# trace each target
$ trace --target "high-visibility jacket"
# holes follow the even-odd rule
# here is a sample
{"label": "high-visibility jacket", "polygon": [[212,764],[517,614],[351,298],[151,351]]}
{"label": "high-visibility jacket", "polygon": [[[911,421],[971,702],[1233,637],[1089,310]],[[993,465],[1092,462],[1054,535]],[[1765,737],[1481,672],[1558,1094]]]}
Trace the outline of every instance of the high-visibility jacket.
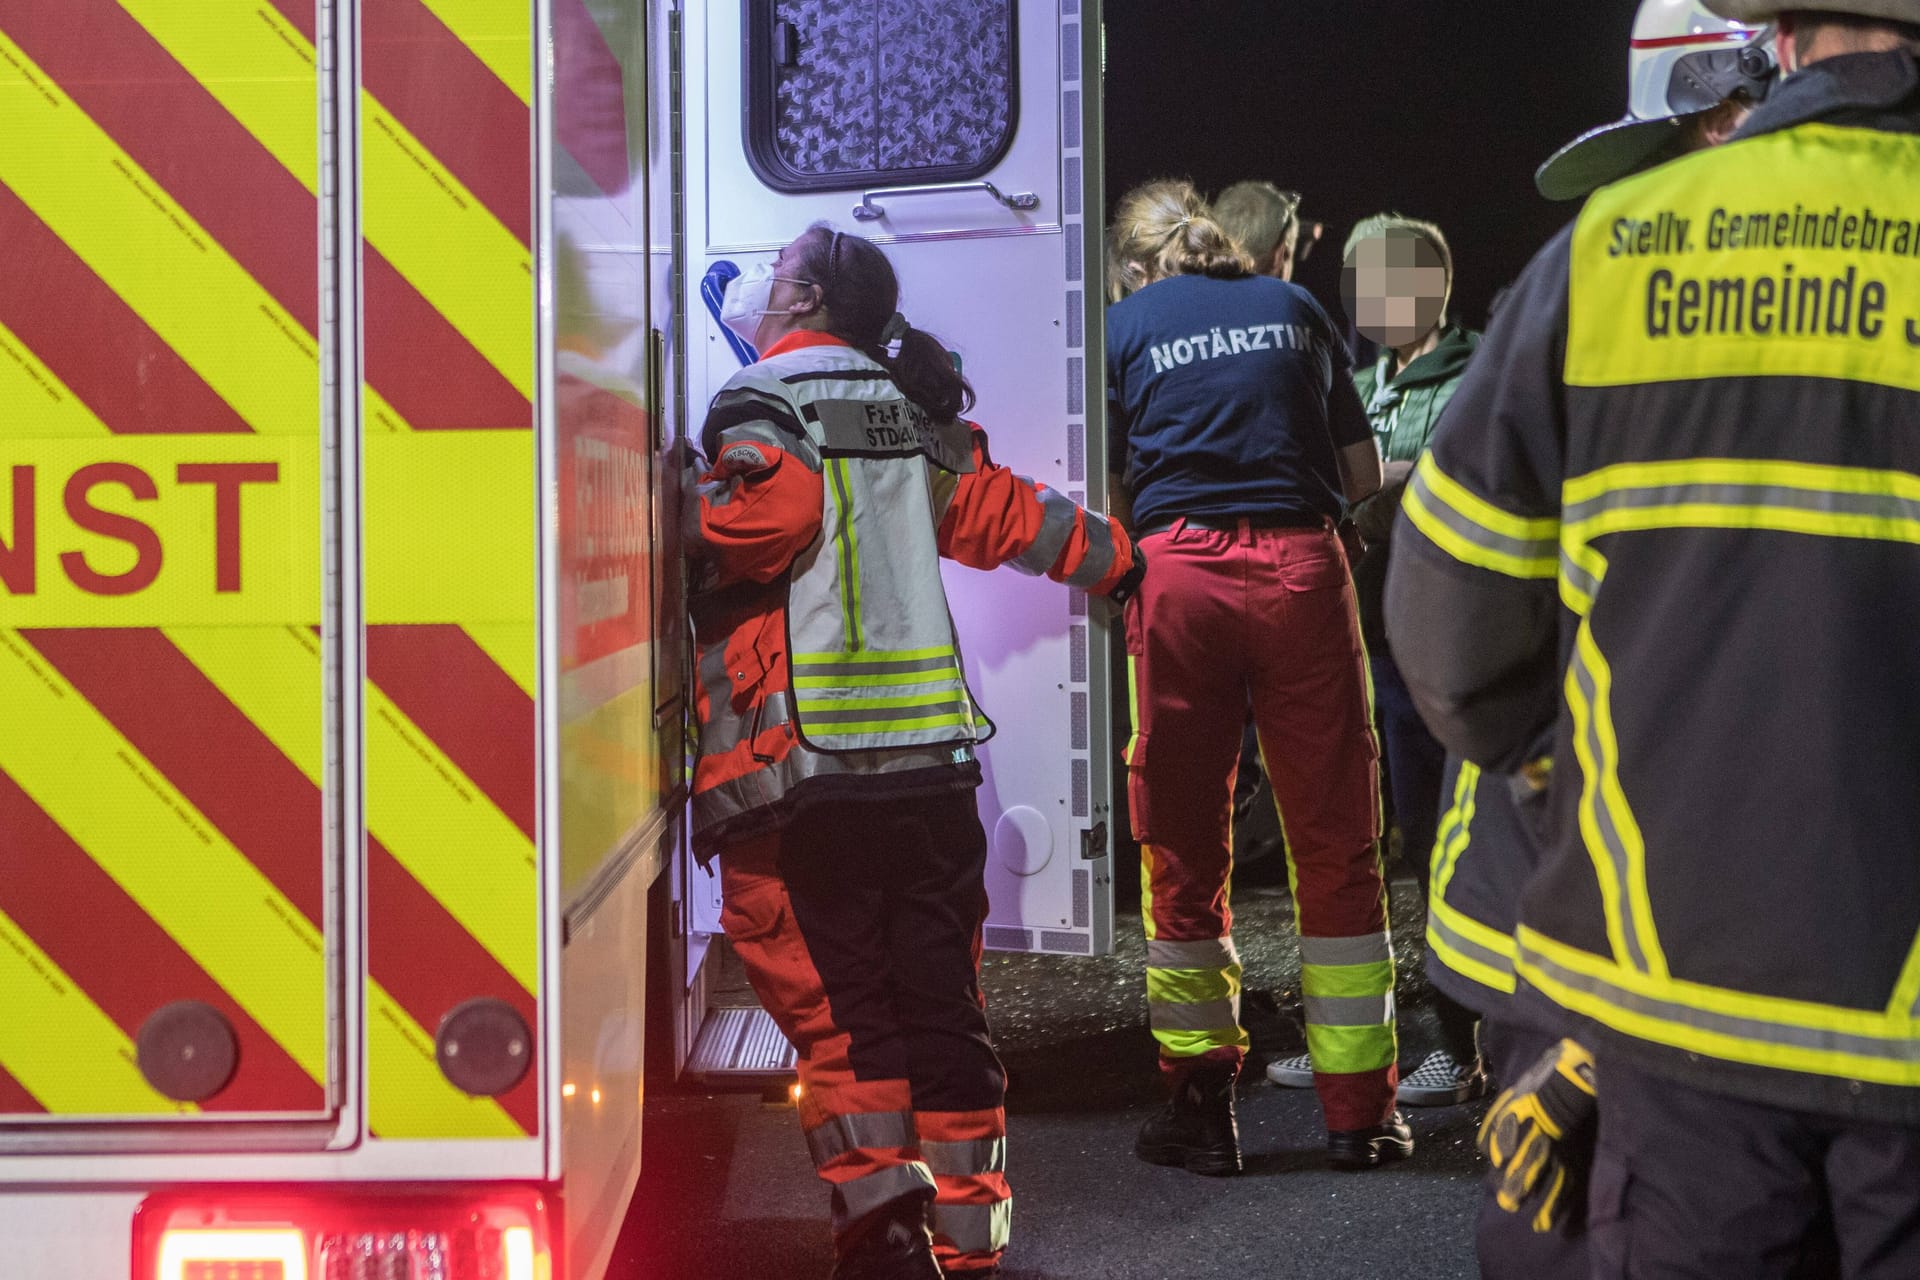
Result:
{"label": "high-visibility jacket", "polygon": [[1514,768],[1550,729],[1554,764],[1546,855],[1520,901],[1514,959],[1522,1000],[1545,999],[1574,1018],[1579,1039],[1642,1069],[1706,1089],[1812,1112],[1920,1124],[1920,614],[1920,64],[1903,52],[1826,59],[1789,78],[1728,145],[1682,158],[1603,189],[1521,277],[1407,489],[1389,582],[1388,622],[1397,658],[1429,722],[1448,745],[1485,766]]}
{"label": "high-visibility jacket", "polygon": [[709,464],[690,514],[690,544],[698,572],[694,600],[699,740],[693,787],[694,841],[701,856],[782,825],[799,806],[838,794],[939,792],[979,784],[975,748],[987,723],[969,691],[938,567],[942,556],[981,569],[1008,565],[1098,594],[1112,590],[1134,565],[1126,533],[1057,492],[992,463],[984,431],[964,421],[937,421],[906,399],[883,367],[836,337],[797,332],[731,378],[712,403],[701,440]]}

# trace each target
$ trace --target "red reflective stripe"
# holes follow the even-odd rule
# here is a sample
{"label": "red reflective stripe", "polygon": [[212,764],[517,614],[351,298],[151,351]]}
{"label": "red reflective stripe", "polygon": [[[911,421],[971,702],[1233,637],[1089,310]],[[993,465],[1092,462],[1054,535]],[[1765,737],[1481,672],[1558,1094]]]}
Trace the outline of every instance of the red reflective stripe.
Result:
{"label": "red reflective stripe", "polygon": [[315,198],[119,5],[109,0],[11,0],[8,29],[24,50],[74,98],[78,105],[203,226],[310,334],[318,329],[317,211]]}
{"label": "red reflective stripe", "polygon": [[558,141],[608,196],[619,197],[632,185],[630,141],[626,132],[624,73],[583,0],[553,0],[555,82],[554,129]]}
{"label": "red reflective stripe", "polygon": [[232,1025],[239,1045],[238,1067],[230,1085],[203,1106],[214,1111],[319,1111],[325,1105],[324,1089],[175,942],[79,845],[6,774],[0,771],[0,830],[6,831],[10,852],[19,858],[19,869],[0,876],[0,910],[9,915],[130,1038],[158,1008],[178,1000],[199,1000],[219,1010]]}
{"label": "red reflective stripe", "polygon": [[362,81],[372,95],[525,245],[531,237],[530,109],[419,0],[365,0],[362,10]]}
{"label": "red reflective stripe", "polygon": [[19,1081],[0,1066],[0,1115],[43,1114],[45,1109]]}
{"label": "red reflective stripe", "polygon": [[123,433],[222,433],[251,431],[250,426],[9,188],[0,183],[0,324],[8,326],[111,431]]}
{"label": "red reflective stripe", "polygon": [[367,380],[415,429],[532,429],[532,403],[462,335],[370,244],[364,246],[365,324],[365,363]]}
{"label": "red reflective stripe", "polygon": [[366,644],[369,677],[530,840],[537,839],[536,804],[535,718],[533,701],[460,627],[449,625],[369,625]]}
{"label": "red reflective stripe", "polygon": [[316,0],[269,0],[275,10],[276,10],[299,30],[309,43],[316,43]]}
{"label": "red reflective stripe", "polygon": [[1652,49],[1735,42],[1744,42],[1752,38],[1756,32],[1743,32],[1699,33],[1667,37],[1636,39],[1630,41],[1633,49]]}
{"label": "red reflective stripe", "polygon": [[[442,1018],[459,1004],[479,996],[504,1000],[522,1016],[538,1044],[541,1031],[534,999],[375,838],[368,836],[367,903],[369,967],[374,977],[430,1036],[435,1034]],[[525,1079],[497,1101],[528,1134],[538,1131],[537,1071],[530,1069]]]}
{"label": "red reflective stripe", "polygon": [[[23,636],[282,892],[317,929],[324,915],[321,793],[159,630],[136,628],[25,630]],[[321,693],[316,668],[313,707],[317,735]]]}

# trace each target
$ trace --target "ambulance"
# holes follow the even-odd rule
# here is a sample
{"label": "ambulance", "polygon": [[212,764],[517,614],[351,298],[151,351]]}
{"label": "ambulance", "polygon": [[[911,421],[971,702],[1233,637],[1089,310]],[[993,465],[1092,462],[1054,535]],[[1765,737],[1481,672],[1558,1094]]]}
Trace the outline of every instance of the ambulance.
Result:
{"label": "ambulance", "polygon": [[[523,1280],[650,1275],[644,1259],[608,1270],[644,1159],[646,1085],[783,1069],[792,1055],[759,1010],[713,1008],[719,881],[692,862],[685,836],[689,659],[680,542],[680,451],[739,358],[701,294],[710,271],[761,263],[817,220],[885,245],[913,323],[946,339],[977,388],[996,459],[1083,502],[1103,501],[1099,10],[1081,0],[0,0],[0,1280]],[[1106,608],[1039,580],[949,571],[970,686],[998,729],[984,752],[992,947],[1073,955],[1111,946],[1109,659]]]}

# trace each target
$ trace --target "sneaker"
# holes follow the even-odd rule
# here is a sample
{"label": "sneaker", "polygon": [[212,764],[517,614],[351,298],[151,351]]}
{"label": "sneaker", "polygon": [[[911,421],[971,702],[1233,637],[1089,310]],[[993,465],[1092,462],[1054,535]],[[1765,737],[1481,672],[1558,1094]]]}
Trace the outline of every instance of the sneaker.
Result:
{"label": "sneaker", "polygon": [[1481,1097],[1490,1091],[1490,1081],[1479,1059],[1463,1064],[1444,1049],[1438,1049],[1427,1055],[1416,1070],[1402,1080],[1398,1086],[1397,1101],[1404,1105],[1418,1107],[1455,1105]]}
{"label": "sneaker", "polygon": [[1312,1060],[1310,1054],[1302,1054],[1294,1057],[1272,1061],[1265,1068],[1267,1078],[1274,1085],[1285,1088],[1310,1088],[1314,1086],[1314,1080]]}
{"label": "sneaker", "polygon": [[873,1222],[840,1242],[831,1280],[942,1280],[942,1272],[932,1249],[932,1241],[926,1220],[926,1201],[917,1198],[893,1208],[875,1213]]}
{"label": "sneaker", "polygon": [[1342,1170],[1364,1170],[1381,1164],[1404,1159],[1412,1155],[1414,1143],[1410,1128],[1400,1113],[1395,1111],[1387,1123],[1365,1129],[1329,1132],[1327,1148],[1330,1167]]}
{"label": "sneaker", "polygon": [[1209,1176],[1231,1176],[1242,1170],[1234,1103],[1234,1089],[1239,1067],[1232,1063],[1204,1063],[1190,1070],[1168,1103],[1144,1123],[1136,1140],[1136,1156],[1151,1164],[1174,1167]]}

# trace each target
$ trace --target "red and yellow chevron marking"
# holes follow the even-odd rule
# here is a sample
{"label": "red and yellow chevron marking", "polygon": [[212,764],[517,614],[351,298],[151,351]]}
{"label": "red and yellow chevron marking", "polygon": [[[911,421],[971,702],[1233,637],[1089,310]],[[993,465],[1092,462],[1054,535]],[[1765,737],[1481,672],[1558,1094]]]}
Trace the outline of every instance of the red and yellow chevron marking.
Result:
{"label": "red and yellow chevron marking", "polygon": [[[225,1013],[243,1047],[235,1082],[202,1107],[208,1114],[321,1112],[340,1052],[327,1041],[320,554],[320,162],[314,0],[7,0],[0,17],[0,195],[0,434],[0,934],[0,993],[34,1015],[0,1026],[0,1112],[131,1117],[192,1111],[159,1097],[133,1067],[132,1041],[147,1015],[170,1000],[201,999]],[[379,1138],[510,1136],[538,1131],[535,1079],[497,1100],[464,1096],[438,1072],[432,1033],[449,1010],[478,995],[507,1000],[538,1033],[538,885],[535,828],[533,369],[528,9],[494,0],[363,0],[364,290],[367,566],[366,813],[368,1099]]]}

